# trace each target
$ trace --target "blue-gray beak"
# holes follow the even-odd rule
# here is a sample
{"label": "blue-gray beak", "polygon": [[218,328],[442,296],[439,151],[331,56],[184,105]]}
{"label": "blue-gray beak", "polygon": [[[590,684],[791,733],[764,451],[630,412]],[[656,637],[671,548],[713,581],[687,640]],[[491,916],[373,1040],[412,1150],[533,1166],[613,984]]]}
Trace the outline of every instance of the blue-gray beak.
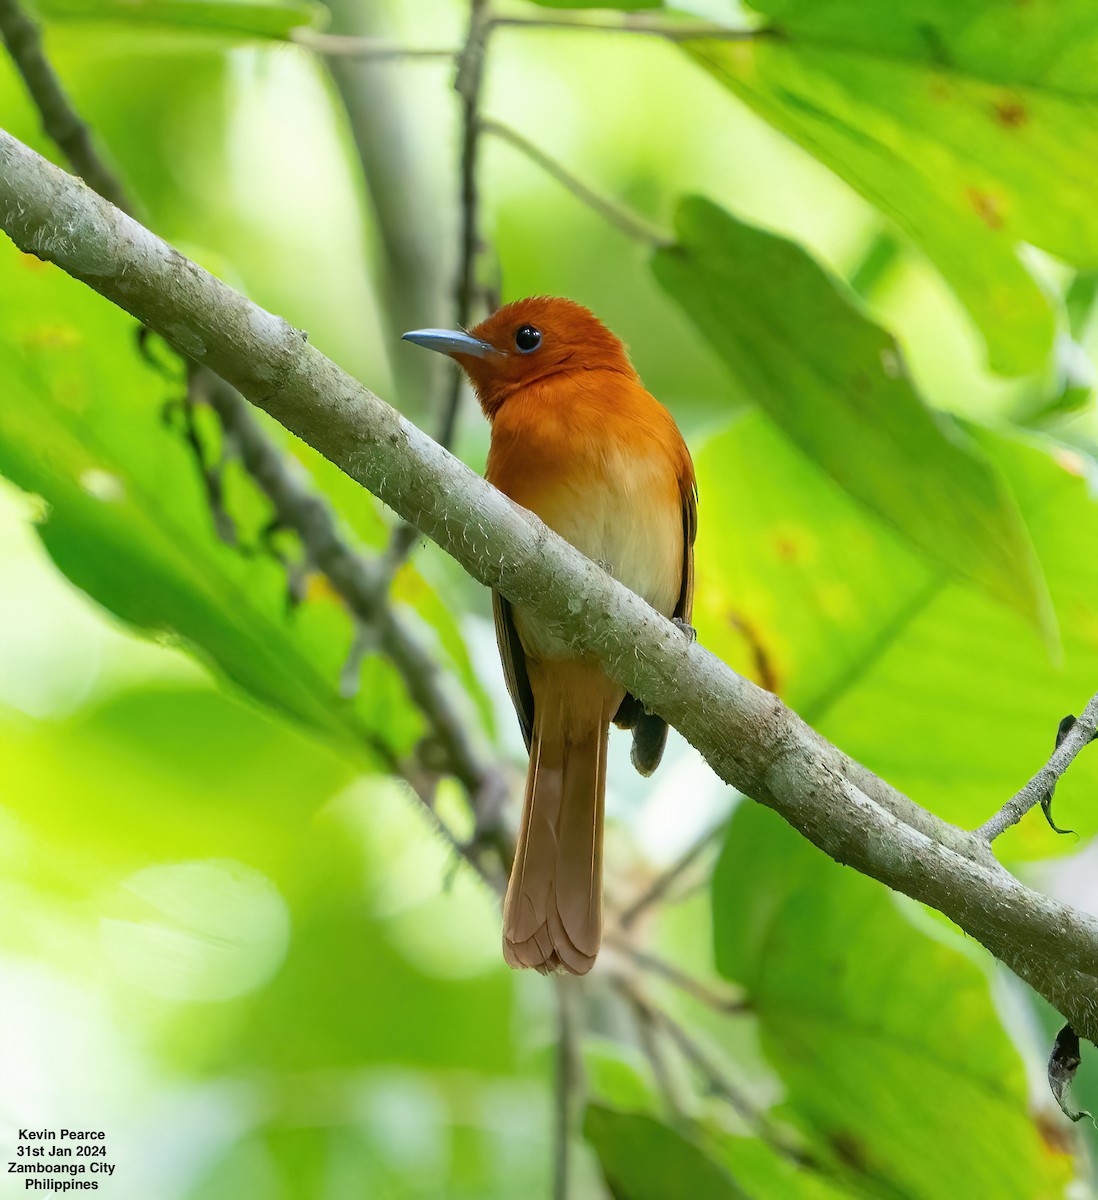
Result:
{"label": "blue-gray beak", "polygon": [[423,329],[406,332],[402,335],[402,339],[419,346],[449,355],[460,354],[483,358],[501,353],[489,343],[477,339],[462,331],[435,329]]}

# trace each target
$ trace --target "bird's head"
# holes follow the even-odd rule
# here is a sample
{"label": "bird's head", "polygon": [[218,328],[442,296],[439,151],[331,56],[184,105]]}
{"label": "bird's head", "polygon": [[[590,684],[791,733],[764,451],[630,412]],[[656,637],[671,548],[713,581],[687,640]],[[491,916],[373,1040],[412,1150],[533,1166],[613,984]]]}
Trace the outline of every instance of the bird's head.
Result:
{"label": "bird's head", "polygon": [[491,419],[513,393],[558,373],[591,370],[611,370],[636,378],[623,343],[586,308],[570,300],[548,297],[532,297],[508,303],[468,332],[428,329],[407,332],[402,337],[415,344],[444,353],[455,359],[468,374],[486,415]]}

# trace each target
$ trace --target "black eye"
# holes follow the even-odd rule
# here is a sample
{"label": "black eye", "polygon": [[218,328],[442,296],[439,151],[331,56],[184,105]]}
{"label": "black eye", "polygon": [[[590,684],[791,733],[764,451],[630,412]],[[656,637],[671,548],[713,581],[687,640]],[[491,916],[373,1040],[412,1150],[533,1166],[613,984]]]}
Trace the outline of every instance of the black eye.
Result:
{"label": "black eye", "polygon": [[517,330],[514,337],[516,348],[522,353],[529,353],[535,350],[541,345],[542,335],[538,329],[530,325],[524,325]]}

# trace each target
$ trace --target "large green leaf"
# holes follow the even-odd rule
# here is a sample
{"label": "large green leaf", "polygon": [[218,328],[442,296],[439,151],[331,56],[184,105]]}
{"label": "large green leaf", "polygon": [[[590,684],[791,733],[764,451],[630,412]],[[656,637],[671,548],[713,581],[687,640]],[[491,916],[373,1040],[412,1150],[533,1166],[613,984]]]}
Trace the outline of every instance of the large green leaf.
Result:
{"label": "large green leaf", "polygon": [[834,1177],[806,1168],[767,1142],[757,1138],[721,1136],[714,1138],[715,1148],[714,1157],[725,1164],[744,1191],[757,1200],[852,1200],[863,1193],[842,1185]]}
{"label": "large green leaf", "polygon": [[300,0],[290,0],[286,3],[263,3],[256,0],[39,0],[38,8],[49,20],[111,21],[191,29],[212,33],[287,41],[295,29],[318,24],[325,12],[321,5]]}
{"label": "large green leaf", "polygon": [[[0,388],[0,470],[21,488],[42,495],[49,509],[39,531],[53,558],[70,579],[121,618],[143,630],[179,639],[257,698],[282,710],[356,753],[406,754],[422,731],[422,722],[390,665],[373,652],[350,678],[359,685],[353,698],[345,698],[341,682],[356,633],[349,612],[322,580],[314,579],[303,604],[289,608],[285,567],[260,548],[260,530],[270,515],[268,505],[239,467],[226,476],[226,504],[236,522],[243,550],[218,540],[194,455],[164,406],[181,387],[153,371],[139,356],[132,321],[56,270],[7,248],[0,257]],[[403,593],[453,641],[452,622],[428,589],[407,575]],[[291,556],[301,554],[292,537],[281,549]]]}
{"label": "large green leaf", "polygon": [[828,860],[768,810],[746,803],[734,814],[712,884],[715,949],[719,971],[746,989],[766,1054],[785,1082],[787,1114],[800,1123],[840,1173],[864,1185],[870,1194],[930,1200],[957,1194],[1023,1200],[1062,1195],[1071,1174],[1070,1157],[1053,1153],[1030,1115],[1026,1072],[996,1013],[987,976],[960,948],[919,931],[904,918],[886,888]]}
{"label": "large green leaf", "polygon": [[957,424],[925,407],[907,376],[895,340],[863,314],[857,303],[796,244],[738,221],[705,199],[687,198],[677,214],[678,244],[657,250],[652,264],[658,279],[712,343],[746,390],[805,452],[860,501],[899,530],[930,558],[943,563],[1051,634],[1054,629],[1040,569],[1019,513],[997,470]]}
{"label": "large green leaf", "polygon": [[879,0],[860,5],[791,0],[760,0],[753,6],[774,22],[776,33],[750,42],[692,42],[687,48],[697,61],[770,123],[814,154],[890,217],[918,244],[950,283],[986,337],[993,367],[1007,374],[1039,369],[1051,351],[1055,320],[1045,296],[1017,258],[1017,243],[1027,241],[1082,267],[1098,266],[1098,215],[1092,200],[1098,181],[1098,124],[1094,119],[1097,94],[1093,65],[1098,48],[1098,10],[1081,0],[1054,5],[987,5],[978,0],[923,0],[902,6]]}
{"label": "large green leaf", "polygon": [[[1041,639],[1021,619],[929,565],[801,455],[761,414],[751,414],[705,446],[697,456],[700,505],[695,623],[706,646],[778,694],[840,746],[939,815],[968,828],[979,825],[1037,770],[1050,752],[1059,718],[1080,708],[1098,687],[1098,556],[1098,507],[1067,459],[1053,458],[1035,445],[985,435],[985,443],[1011,484],[1045,567],[1064,642],[1063,665],[1051,663]],[[1056,793],[1058,823],[1087,835],[1098,832],[1098,811],[1091,800],[1098,785],[1098,754],[1082,754]],[[1058,838],[1035,813],[997,844],[1006,856],[1046,857],[1073,848],[1074,839]]]}
{"label": "large green leaf", "polygon": [[583,1132],[598,1154],[604,1175],[613,1195],[621,1200],[665,1200],[673,1196],[689,1197],[693,1200],[746,1200],[746,1195],[727,1172],[698,1145],[655,1119],[641,1114],[622,1112],[592,1104],[587,1110]]}

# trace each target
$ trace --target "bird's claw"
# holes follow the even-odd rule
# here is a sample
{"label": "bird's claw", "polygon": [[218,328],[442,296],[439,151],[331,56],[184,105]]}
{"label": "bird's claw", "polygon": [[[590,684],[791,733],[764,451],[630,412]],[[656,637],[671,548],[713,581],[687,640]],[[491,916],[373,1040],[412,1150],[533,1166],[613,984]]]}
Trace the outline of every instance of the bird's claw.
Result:
{"label": "bird's claw", "polygon": [[697,631],[692,625],[682,619],[677,617],[673,617],[672,622],[688,639],[691,642],[697,642]]}
{"label": "bird's claw", "polygon": [[601,568],[604,572],[613,577],[613,565],[602,560],[596,560],[596,565]]}

